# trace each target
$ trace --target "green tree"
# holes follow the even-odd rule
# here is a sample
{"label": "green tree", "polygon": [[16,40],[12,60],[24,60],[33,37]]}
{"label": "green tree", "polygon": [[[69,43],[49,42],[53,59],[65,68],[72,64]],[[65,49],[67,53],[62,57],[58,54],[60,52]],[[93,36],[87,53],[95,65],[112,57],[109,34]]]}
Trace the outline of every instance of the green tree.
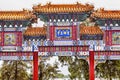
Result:
{"label": "green tree", "polygon": [[64,78],[65,77],[64,74],[60,73],[58,73],[57,75],[56,73],[56,78]]}
{"label": "green tree", "polygon": [[69,64],[73,62],[73,58],[70,56],[59,56],[58,59],[62,64],[62,66]]}
{"label": "green tree", "polygon": [[95,71],[96,69],[96,76],[100,78],[104,78],[107,79],[112,80],[112,78],[119,78],[120,80],[120,60],[108,60],[104,63],[100,63],[96,66]]}
{"label": "green tree", "polygon": [[1,69],[1,76],[2,80],[28,80],[29,77],[27,71],[28,66],[27,65],[24,61],[4,61],[4,62]]}
{"label": "green tree", "polygon": [[73,63],[69,65],[69,69],[70,75],[69,75],[71,79],[74,79],[79,78],[77,79],[82,80],[84,77],[85,80],[89,80],[89,66],[86,60],[82,59],[78,59],[76,56],[75,59]]}
{"label": "green tree", "polygon": [[44,61],[45,62],[41,61],[39,64],[39,80],[47,80],[56,78],[56,73],[57,75],[59,71],[57,70],[58,66],[58,63],[56,61],[54,65],[49,64]]}
{"label": "green tree", "polygon": [[79,80],[82,80],[82,77],[86,79],[84,80],[88,80],[89,78],[89,66],[87,61],[83,59],[79,59],[78,57],[74,56],[75,57],[71,56],[73,57],[69,56],[60,56],[62,57],[58,57],[60,62],[64,65],[63,66],[66,64],[68,64],[68,69],[70,73],[69,76],[71,80],[79,78]]}

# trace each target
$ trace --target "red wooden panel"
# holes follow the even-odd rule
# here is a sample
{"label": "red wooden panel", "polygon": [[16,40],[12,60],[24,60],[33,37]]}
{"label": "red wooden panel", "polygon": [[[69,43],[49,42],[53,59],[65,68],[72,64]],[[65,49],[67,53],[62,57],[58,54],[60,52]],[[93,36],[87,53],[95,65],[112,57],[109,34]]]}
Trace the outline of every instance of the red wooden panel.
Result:
{"label": "red wooden panel", "polygon": [[75,32],[71,35],[74,35],[74,39],[72,40],[77,40],[77,33],[76,28],[78,27],[74,26],[73,27],[73,32]]}
{"label": "red wooden panel", "polygon": [[72,25],[72,40],[74,40],[74,35],[75,37],[74,33],[74,29]]}
{"label": "red wooden panel", "polygon": [[78,46],[78,51],[80,51],[80,46]]}
{"label": "red wooden panel", "polygon": [[109,44],[112,45],[112,31],[109,31]]}
{"label": "red wooden panel", "polygon": [[60,51],[60,47],[55,47],[55,51]]}
{"label": "red wooden panel", "polygon": [[55,27],[53,25],[53,35],[52,33],[53,37],[53,40],[55,40]]}
{"label": "red wooden panel", "polygon": [[19,39],[19,46],[22,46],[22,32],[19,32],[19,37],[18,35]]}
{"label": "red wooden panel", "polygon": [[16,32],[16,39],[17,41],[16,46],[19,46],[19,38],[20,36],[18,32]]}
{"label": "red wooden panel", "polygon": [[12,56],[16,56],[16,53],[13,53]]}
{"label": "red wooden panel", "polygon": [[6,56],[6,53],[2,53],[2,56]]}
{"label": "red wooden panel", "polygon": [[51,26],[51,38],[52,42],[54,39],[54,28],[55,27]]}
{"label": "red wooden panel", "polygon": [[67,51],[72,51],[72,48],[71,47],[67,47]]}
{"label": "red wooden panel", "polygon": [[49,27],[49,30],[50,34],[49,32],[50,40],[52,40],[52,26]]}
{"label": "red wooden panel", "polygon": [[54,52],[55,50],[55,48],[51,46],[50,47],[50,52]]}
{"label": "red wooden panel", "polygon": [[4,46],[4,32],[2,32],[2,46]]}
{"label": "red wooden panel", "polygon": [[0,56],[2,56],[2,53],[0,53]]}
{"label": "red wooden panel", "polygon": [[39,50],[40,52],[44,52],[44,48],[42,47],[40,47]]}
{"label": "red wooden panel", "polygon": [[66,51],[65,47],[63,45],[61,48],[61,51]]}
{"label": "red wooden panel", "polygon": [[89,51],[88,47],[89,48],[88,46],[39,46],[38,49],[39,47],[39,52],[50,52],[63,51],[71,51],[75,52],[82,51]]}
{"label": "red wooden panel", "polygon": [[116,55],[120,55],[120,52],[116,52]]}
{"label": "red wooden panel", "polygon": [[2,46],[2,38],[3,40],[2,36],[2,32],[0,32],[0,46]]}
{"label": "red wooden panel", "polygon": [[77,46],[74,47],[74,52],[77,52]]}
{"label": "red wooden panel", "polygon": [[108,35],[109,31],[106,30],[105,32],[106,40],[106,45],[109,45],[109,33]]}
{"label": "red wooden panel", "polygon": [[48,47],[44,47],[44,51],[47,52],[48,52],[49,48],[48,50]]}

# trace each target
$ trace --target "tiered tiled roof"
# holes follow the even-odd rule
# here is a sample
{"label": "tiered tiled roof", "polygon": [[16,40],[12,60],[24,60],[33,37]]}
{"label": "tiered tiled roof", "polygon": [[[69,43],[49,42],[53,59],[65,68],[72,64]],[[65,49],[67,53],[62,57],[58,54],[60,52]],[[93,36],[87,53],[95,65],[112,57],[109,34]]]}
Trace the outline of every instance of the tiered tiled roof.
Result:
{"label": "tiered tiled roof", "polygon": [[46,35],[46,28],[44,27],[33,27],[35,28],[31,27],[28,27],[24,34],[24,36],[39,36],[43,35],[41,36]]}
{"label": "tiered tiled roof", "polygon": [[98,10],[97,9],[94,13],[93,11],[92,17],[94,17],[104,19],[120,19],[120,10],[104,10],[104,8],[102,8]]}
{"label": "tiered tiled roof", "polygon": [[85,35],[83,34],[87,35],[85,34],[89,35],[92,35],[103,34],[103,31],[97,26],[85,27],[87,26],[81,26],[80,29],[80,35]]}
{"label": "tiered tiled roof", "polygon": [[43,13],[66,13],[71,12],[69,13],[76,12],[85,12],[93,10],[94,6],[89,4],[87,4],[83,5],[83,4],[77,2],[77,4],[53,4],[49,3],[45,5],[42,5],[40,4],[36,6],[33,6],[33,10],[36,12]]}
{"label": "tiered tiled roof", "polygon": [[31,16],[33,16],[31,11],[27,10],[22,10],[24,11],[0,11],[0,20],[27,20],[31,18],[33,17]]}

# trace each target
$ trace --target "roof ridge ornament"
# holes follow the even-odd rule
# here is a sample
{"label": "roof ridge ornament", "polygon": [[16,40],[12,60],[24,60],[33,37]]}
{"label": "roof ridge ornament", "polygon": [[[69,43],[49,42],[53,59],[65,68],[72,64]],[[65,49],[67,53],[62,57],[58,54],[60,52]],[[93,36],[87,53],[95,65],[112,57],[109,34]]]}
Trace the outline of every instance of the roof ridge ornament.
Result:
{"label": "roof ridge ornament", "polygon": [[48,7],[50,4],[51,6],[51,2],[47,2]]}
{"label": "roof ridge ornament", "polygon": [[77,1],[76,4],[78,5],[82,4],[81,3]]}
{"label": "roof ridge ornament", "polygon": [[37,5],[40,7],[41,5],[41,3]]}
{"label": "roof ridge ornament", "polygon": [[104,8],[100,8],[99,11],[102,12],[104,11]]}
{"label": "roof ridge ornament", "polygon": [[41,13],[64,13],[71,12],[69,13],[77,12],[81,12],[79,13],[83,12],[87,12],[93,10],[94,6],[89,4],[86,5],[79,2],[78,2],[75,4],[51,4],[51,2],[49,2],[45,5],[43,5],[39,7],[40,6],[34,7],[36,6],[33,6],[33,10],[36,12]]}

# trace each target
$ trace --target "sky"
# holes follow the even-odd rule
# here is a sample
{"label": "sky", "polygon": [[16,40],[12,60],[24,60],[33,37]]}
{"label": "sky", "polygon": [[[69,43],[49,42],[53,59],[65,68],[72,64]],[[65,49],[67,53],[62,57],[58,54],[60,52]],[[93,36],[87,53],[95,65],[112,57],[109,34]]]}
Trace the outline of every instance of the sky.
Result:
{"label": "sky", "polygon": [[104,7],[106,9],[120,10],[120,0],[0,0],[0,10],[22,10],[23,8],[28,9],[32,9],[32,6],[35,5],[40,4],[38,3],[45,4],[49,2],[51,2],[55,4],[64,4],[62,3],[67,4],[73,3],[80,2],[84,4],[85,3],[89,3],[94,5],[96,9],[101,8],[99,7]]}

